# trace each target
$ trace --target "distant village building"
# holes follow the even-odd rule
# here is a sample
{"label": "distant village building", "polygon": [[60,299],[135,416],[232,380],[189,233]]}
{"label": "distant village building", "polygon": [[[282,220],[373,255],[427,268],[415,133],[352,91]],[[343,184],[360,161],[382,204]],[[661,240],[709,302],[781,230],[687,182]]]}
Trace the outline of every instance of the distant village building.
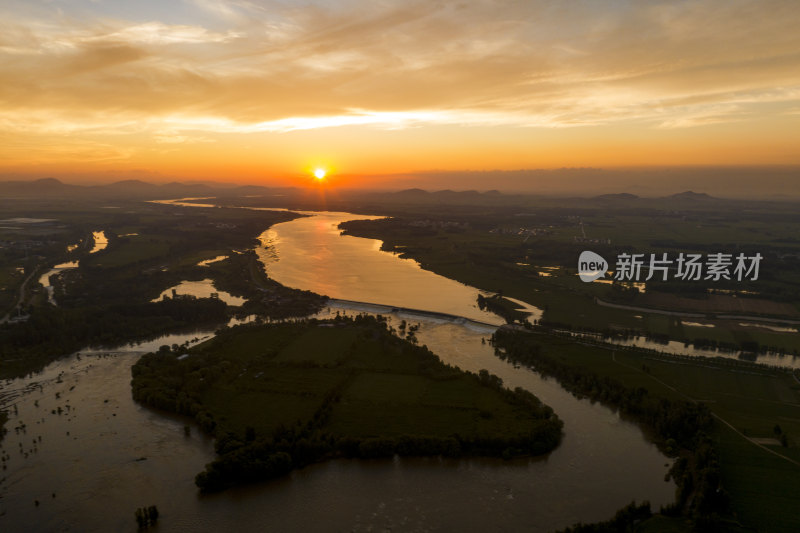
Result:
{"label": "distant village building", "polygon": [[574,236],[574,242],[578,243],[601,244],[606,244],[611,245],[611,238],[589,238],[578,236]]}
{"label": "distant village building", "polygon": [[517,235],[525,237],[547,235],[552,234],[552,230],[548,228],[536,228],[516,227],[512,228],[506,227],[494,228],[489,233],[508,235]]}

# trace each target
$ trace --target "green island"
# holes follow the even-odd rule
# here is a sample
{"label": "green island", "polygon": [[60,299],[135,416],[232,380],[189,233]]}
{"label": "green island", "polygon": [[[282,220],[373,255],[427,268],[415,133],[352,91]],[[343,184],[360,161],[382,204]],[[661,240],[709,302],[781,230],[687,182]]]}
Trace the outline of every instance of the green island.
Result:
{"label": "green island", "polygon": [[192,416],[204,430],[216,438],[217,459],[195,478],[202,491],[216,491],[235,484],[271,478],[314,462],[333,457],[450,456],[475,455],[505,457],[540,455],[552,450],[560,443],[562,423],[551,409],[526,390],[506,390],[500,379],[484,371],[474,375],[445,364],[426,348],[392,334],[381,317],[360,316],[270,324],[242,325],[224,329],[214,338],[190,349],[162,347],[158,352],[143,356],[132,368],[133,399],[152,407]]}

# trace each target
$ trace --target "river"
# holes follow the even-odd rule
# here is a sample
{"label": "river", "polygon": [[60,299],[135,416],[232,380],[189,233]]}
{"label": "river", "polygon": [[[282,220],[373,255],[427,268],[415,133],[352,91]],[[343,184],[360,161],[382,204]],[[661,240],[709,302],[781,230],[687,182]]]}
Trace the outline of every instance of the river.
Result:
{"label": "river", "polygon": [[[47,294],[48,302],[53,305],[57,305],[54,294],[54,287],[52,283],[52,277],[60,275],[63,271],[79,267],[79,261],[71,261],[56,265],[41,276],[38,281],[44,287]],[[93,246],[89,253],[95,253],[105,249],[108,245],[108,239],[104,231],[92,231]],[[79,245],[68,245],[68,251],[72,251]]]}
{"label": "river", "polygon": [[[213,445],[190,421],[144,408],[130,400],[130,367],[142,352],[164,344],[180,343],[212,334],[200,332],[172,336],[110,352],[86,352],[54,362],[39,375],[3,382],[0,403],[12,409],[1,453],[6,458],[0,481],[0,531],[135,531],[134,510],[139,506],[159,505],[161,529],[193,532],[235,529],[242,531],[544,531],[608,517],[631,500],[650,500],[655,508],[672,501],[674,485],[663,480],[670,462],[644,437],[641,430],[600,405],[575,399],[553,381],[498,359],[482,340],[489,337],[494,327],[398,312],[388,313],[394,323],[402,319],[421,324],[417,337],[447,362],[472,371],[485,368],[502,378],[507,385],[525,387],[554,408],[565,424],[564,442],[548,456],[531,460],[461,459],[334,460],[296,471],[282,479],[202,497],[194,489],[193,478],[213,456]],[[363,301],[464,316],[478,322],[499,323],[497,317],[479,310],[475,304],[477,290],[421,269],[417,264],[380,250],[378,241],[338,235],[337,221],[361,217],[339,213],[322,213],[276,225],[264,233],[258,251],[270,275],[287,286],[321,291],[343,300]],[[343,305],[325,309],[321,315],[363,312]]]}
{"label": "river", "polygon": [[467,317],[474,320],[501,325],[504,321],[492,313],[480,310],[477,305],[478,290],[458,282],[422,269],[418,263],[381,250],[382,241],[342,235],[338,227],[342,221],[372,219],[379,217],[330,212],[323,212],[309,217],[275,225],[259,237],[261,244],[257,251],[270,277],[289,287],[307,289],[332,298],[425,310]]}

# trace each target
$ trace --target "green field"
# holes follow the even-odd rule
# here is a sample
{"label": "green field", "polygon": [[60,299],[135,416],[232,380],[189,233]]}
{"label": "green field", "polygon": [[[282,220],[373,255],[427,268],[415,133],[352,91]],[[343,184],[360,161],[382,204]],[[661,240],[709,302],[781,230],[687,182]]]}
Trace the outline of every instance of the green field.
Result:
{"label": "green field", "polygon": [[[585,343],[547,334],[518,333],[527,336],[548,356],[585,374],[611,378],[631,389],[642,387],[657,397],[705,403],[715,416],[712,438],[720,459],[722,487],[729,493],[733,517],[744,525],[760,531],[792,532],[800,529],[800,451],[800,385],[791,373],[740,361],[666,356],[628,349],[618,349]],[[783,446],[775,432],[776,424],[787,438]]]}
{"label": "green field", "polygon": [[107,251],[91,254],[84,258],[83,263],[86,267],[102,267],[109,268],[122,267],[132,264],[142,264],[160,258],[166,263],[170,263],[175,259],[170,257],[171,245],[177,241],[176,237],[169,238],[155,234],[141,234],[134,236],[118,237],[112,234],[110,237],[112,240]]}
{"label": "green field", "polygon": [[445,365],[431,352],[391,335],[382,321],[367,317],[355,319],[235,327],[188,351],[186,358],[168,349],[143,357],[133,368],[134,399],[149,405],[191,415],[218,439],[219,460],[210,466],[207,474],[219,469],[222,486],[249,478],[237,470],[242,462],[262,461],[285,451],[295,466],[339,454],[369,457],[392,455],[470,454],[515,456],[546,453],[559,443],[561,423],[549,409],[527,392],[505,390],[498,379],[487,374],[473,375]]}

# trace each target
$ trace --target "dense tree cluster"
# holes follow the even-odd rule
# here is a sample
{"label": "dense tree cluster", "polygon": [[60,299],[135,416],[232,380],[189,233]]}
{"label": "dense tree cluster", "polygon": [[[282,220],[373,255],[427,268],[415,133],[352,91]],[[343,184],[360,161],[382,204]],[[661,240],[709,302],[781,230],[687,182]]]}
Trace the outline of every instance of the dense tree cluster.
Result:
{"label": "dense tree cluster", "polygon": [[497,295],[485,297],[479,293],[477,299],[478,309],[490,311],[505,319],[507,323],[512,323],[518,321],[523,321],[529,314],[516,309],[512,302],[503,299],[502,295]]}
{"label": "dense tree cluster", "polygon": [[711,525],[712,522],[719,521],[721,514],[729,510],[728,494],[721,486],[719,458],[711,440],[706,434],[702,432],[698,434],[697,442],[691,452],[682,454],[675,463],[670,471],[670,475],[675,480],[677,487],[675,504],[664,510],[666,514],[677,514],[682,512],[696,520]]}
{"label": "dense tree cluster", "polygon": [[217,447],[219,458],[206,466],[205,470],[196,476],[196,484],[202,491],[218,491],[236,484],[258,481],[284,475],[294,468],[299,468],[326,458],[342,457],[372,459],[399,456],[434,456],[459,457],[463,455],[477,455],[509,458],[518,455],[538,455],[552,450],[560,441],[560,424],[541,425],[529,435],[513,439],[489,437],[466,439],[459,436],[441,437],[426,435],[404,435],[396,437],[380,437],[360,438],[335,436],[317,429],[304,427],[293,431],[279,430],[280,436],[276,435],[245,444],[234,437],[225,440],[225,444]]}

